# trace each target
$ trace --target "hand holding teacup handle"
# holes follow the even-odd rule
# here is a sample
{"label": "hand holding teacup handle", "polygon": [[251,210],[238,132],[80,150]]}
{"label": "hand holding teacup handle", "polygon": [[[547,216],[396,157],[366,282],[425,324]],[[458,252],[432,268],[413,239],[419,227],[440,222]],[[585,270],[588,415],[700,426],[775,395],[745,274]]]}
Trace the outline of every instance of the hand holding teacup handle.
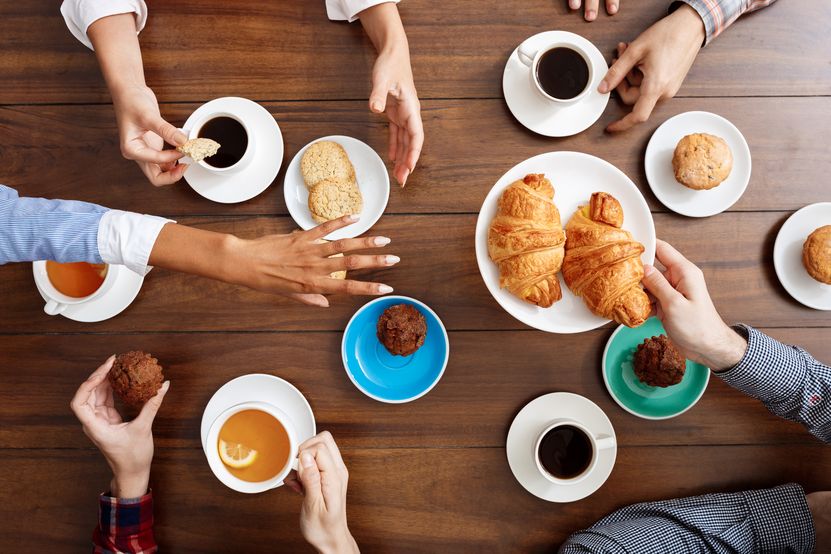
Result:
{"label": "hand holding teacup handle", "polygon": [[47,301],[44,307],[44,312],[49,315],[56,315],[60,314],[67,308],[67,304],[63,304],[51,299]]}
{"label": "hand holding teacup handle", "polygon": [[524,42],[518,47],[517,54],[520,61],[529,68],[533,66],[533,63],[537,53],[537,51],[532,49]]}

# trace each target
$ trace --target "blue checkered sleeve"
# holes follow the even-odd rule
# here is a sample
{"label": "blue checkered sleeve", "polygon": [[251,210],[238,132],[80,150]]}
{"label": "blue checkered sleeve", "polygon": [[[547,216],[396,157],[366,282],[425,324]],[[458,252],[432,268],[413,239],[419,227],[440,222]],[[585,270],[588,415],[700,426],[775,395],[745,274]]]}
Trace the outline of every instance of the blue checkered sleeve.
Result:
{"label": "blue checkered sleeve", "polygon": [[665,501],[636,504],[615,511],[587,529],[574,534],[560,547],[559,554],[675,554],[711,552],[721,554],[752,553],[812,553],[815,546],[815,530],[803,489],[794,483],[769,489],[732,493],[711,494]]}
{"label": "blue checkered sleeve", "polygon": [[730,385],[762,401],[771,412],[781,417],[801,423],[814,435],[825,442],[831,442],[831,367],[820,362],[800,347],[785,345],[747,325],[738,325],[733,328],[748,339],[748,347],[741,361],[733,368],[716,374]]}

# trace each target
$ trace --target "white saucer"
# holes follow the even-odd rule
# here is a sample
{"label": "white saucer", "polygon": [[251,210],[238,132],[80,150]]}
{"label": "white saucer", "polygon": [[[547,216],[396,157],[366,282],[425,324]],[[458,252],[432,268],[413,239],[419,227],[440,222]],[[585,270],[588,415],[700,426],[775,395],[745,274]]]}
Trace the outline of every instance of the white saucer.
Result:
{"label": "white saucer", "polygon": [[[59,314],[71,320],[87,323],[99,322],[112,318],[124,311],[135,300],[141,289],[145,277],[123,267],[123,270],[118,272],[118,276],[111,289],[98,297],[82,303],[69,305]],[[44,301],[49,301],[36,280],[35,282],[37,289]]]}
{"label": "white saucer", "polygon": [[546,31],[533,36],[526,40],[531,50],[558,42],[570,43],[580,47],[589,54],[592,65],[592,81],[589,85],[590,90],[584,98],[572,104],[558,105],[544,99],[532,85],[529,73],[531,69],[520,61],[516,48],[508,58],[503,75],[503,92],[507,105],[516,119],[527,128],[539,134],[551,137],[564,137],[574,135],[588,128],[600,118],[608,102],[609,93],[601,94],[596,90],[609,68],[601,52],[591,42],[579,35],[564,31]]}
{"label": "white saucer", "polygon": [[202,416],[200,433],[203,450],[207,454],[206,443],[211,424],[223,411],[237,404],[245,402],[264,402],[272,404],[288,415],[294,424],[298,442],[300,444],[317,434],[314,415],[308,402],[301,392],[290,383],[276,376],[265,374],[248,374],[236,378],[226,383],[216,391],[207,404]]}
{"label": "white saucer", "polygon": [[[740,199],[747,187],[751,173],[751,154],[747,143],[741,132],[730,122],[721,116],[709,112],[693,111],[677,115],[669,119],[656,129],[648,144],[645,155],[645,171],[648,182],[655,195],[667,208],[680,214],[691,217],[708,217],[722,212],[728,209]],[[720,137],[726,141],[733,155],[733,167],[728,178],[715,188],[708,190],[693,190],[676,181],[672,165],[672,159],[677,143],[685,136],[694,133],[707,133]]]}
{"label": "white saucer", "polygon": [[819,227],[831,224],[831,201],[805,206],[790,216],[782,226],[775,241],[773,260],[776,273],[785,290],[795,299],[806,306],[820,310],[831,310],[831,285],[821,283],[810,276],[804,266],[802,260],[803,245],[809,234]]}
{"label": "white saucer", "polygon": [[589,399],[575,394],[559,392],[542,395],[529,403],[515,416],[508,433],[506,448],[509,465],[515,477],[528,492],[544,500],[552,502],[573,502],[589,496],[603,485],[611,473],[616,460],[617,446],[599,451],[597,464],[593,472],[579,482],[569,485],[555,485],[542,475],[536,465],[534,447],[539,434],[554,420],[560,418],[572,419],[583,425],[596,436],[601,435],[615,436],[614,428],[605,413]]}
{"label": "white saucer", "polygon": [[524,301],[499,286],[499,274],[497,266],[490,260],[487,248],[488,229],[496,213],[498,199],[508,185],[530,173],[544,173],[551,181],[555,190],[554,201],[559,210],[564,228],[580,204],[587,204],[593,191],[604,191],[614,196],[620,203],[624,212],[623,228],[631,232],[634,238],[644,244],[645,250],[641,257],[643,263],[652,264],[654,260],[656,240],[653,218],[646,201],[632,181],[616,167],[601,159],[584,153],[562,151],[542,154],[528,159],[516,165],[499,179],[488,194],[479,212],[475,234],[475,244],[478,267],[488,289],[497,302],[510,314],[527,325],[544,331],[558,333],[579,333],[600,327],[609,321],[591,313],[580,298],[571,293],[559,274],[563,298],[549,308],[540,308]]}
{"label": "white saucer", "polygon": [[214,173],[193,162],[183,176],[193,190],[209,200],[220,203],[236,203],[248,200],[262,193],[275,179],[282,164],[284,153],[284,146],[281,131],[273,117],[264,107],[248,99],[236,97],[225,97],[213,100],[199,107],[187,120],[183,128],[186,134],[193,124],[206,114],[221,112],[235,115],[249,126],[252,136],[248,141],[254,145],[255,153],[249,165],[231,173]]}
{"label": "white saucer", "polygon": [[357,237],[371,228],[384,212],[390,195],[390,181],[386,167],[378,154],[364,142],[348,136],[334,135],[317,139],[304,146],[294,157],[287,168],[284,184],[284,194],[287,207],[293,219],[302,229],[307,230],[319,225],[312,217],[308,204],[309,192],[305,184],[301,173],[300,164],[303,154],[310,145],[320,141],[332,141],[342,145],[355,169],[356,177],[363,199],[363,208],[358,222],[328,235],[325,239],[332,240]]}

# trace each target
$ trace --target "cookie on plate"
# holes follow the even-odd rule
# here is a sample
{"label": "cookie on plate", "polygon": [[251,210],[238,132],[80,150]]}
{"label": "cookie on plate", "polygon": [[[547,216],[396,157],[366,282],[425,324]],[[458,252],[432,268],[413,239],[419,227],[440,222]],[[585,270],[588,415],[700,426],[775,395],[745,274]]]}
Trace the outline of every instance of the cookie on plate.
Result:
{"label": "cookie on plate", "polygon": [[309,190],[324,179],[336,179],[355,182],[356,178],[354,168],[344,148],[338,143],[331,141],[318,141],[308,147],[301,158],[300,167],[305,184]]}
{"label": "cookie on plate", "polygon": [[309,192],[308,205],[313,218],[316,222],[321,223],[342,217],[351,214],[360,214],[363,207],[362,195],[358,186],[354,181],[332,178],[326,178],[314,185]]}
{"label": "cookie on plate", "polygon": [[811,277],[820,282],[826,284],[831,284],[831,225],[825,225],[814,230],[808,237],[803,246],[803,254],[802,258],[804,266]]}
{"label": "cookie on plate", "polygon": [[683,137],[676,146],[672,160],[673,167],[676,180],[683,185],[695,190],[706,190],[714,188],[723,182],[730,174],[733,164],[732,152],[726,142],[720,137],[704,133],[695,133]]}

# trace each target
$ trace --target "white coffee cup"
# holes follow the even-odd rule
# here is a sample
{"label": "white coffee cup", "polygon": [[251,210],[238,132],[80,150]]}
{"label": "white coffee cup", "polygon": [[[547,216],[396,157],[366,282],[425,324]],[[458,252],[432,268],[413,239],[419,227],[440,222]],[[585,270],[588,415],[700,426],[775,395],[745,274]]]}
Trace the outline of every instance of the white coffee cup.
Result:
{"label": "white coffee cup", "polygon": [[89,302],[106,294],[112,287],[116,281],[123,266],[117,265],[108,265],[107,273],[101,285],[96,291],[89,295],[84,297],[74,297],[66,295],[57,290],[49,278],[46,268],[46,261],[37,261],[33,263],[33,272],[36,284],[43,295],[47,297],[47,301],[44,307],[44,312],[50,315],[56,315],[63,312],[70,306]]}
{"label": "white coffee cup", "polygon": [[[571,419],[558,419],[553,421],[541,431],[534,445],[534,457],[537,468],[544,477],[553,483],[559,485],[571,485],[580,482],[590,475],[595,468],[597,464],[600,451],[616,447],[616,441],[614,436],[604,435],[596,436],[592,433],[583,425]],[[539,452],[541,441],[551,430],[566,425],[574,427],[583,432],[589,439],[592,449],[592,458],[585,470],[575,477],[565,479],[554,476],[544,467],[540,459]]]}
{"label": "white coffee cup", "polygon": [[[293,423],[287,414],[272,404],[261,402],[245,402],[233,406],[222,412],[212,423],[209,429],[205,446],[206,456],[210,467],[216,477],[226,486],[236,491],[246,493],[260,493],[281,486],[291,470],[297,470],[298,464],[298,444],[296,431]],[[251,482],[240,479],[232,474],[221,460],[218,449],[219,434],[226,421],[232,416],[244,410],[257,410],[267,413],[276,419],[285,430],[289,439],[290,448],[288,458],[284,466],[278,474],[268,480],[260,482]]]}
{"label": "white coffee cup", "polygon": [[[535,50],[528,44],[532,39],[528,39],[519,46],[517,52],[519,60],[530,69],[530,78],[532,85],[543,98],[555,103],[565,105],[577,102],[588,94],[593,80],[593,68],[589,54],[582,48],[574,43],[566,42],[553,42]],[[556,48],[567,48],[579,54],[584,60],[588,69],[588,78],[586,86],[582,92],[572,98],[565,99],[553,97],[546,92],[539,81],[538,68],[542,55]]]}
{"label": "white coffee cup", "polygon": [[254,136],[250,127],[243,119],[240,115],[224,110],[219,110],[213,112],[204,114],[201,118],[194,122],[193,127],[189,130],[183,129],[189,139],[198,138],[200,132],[205,124],[214,119],[222,117],[230,118],[238,122],[243,128],[247,136],[247,143],[246,150],[242,157],[233,165],[226,167],[216,167],[211,165],[204,159],[197,164],[209,172],[220,174],[228,174],[237,172],[249,166],[254,157],[255,149],[255,145]]}

